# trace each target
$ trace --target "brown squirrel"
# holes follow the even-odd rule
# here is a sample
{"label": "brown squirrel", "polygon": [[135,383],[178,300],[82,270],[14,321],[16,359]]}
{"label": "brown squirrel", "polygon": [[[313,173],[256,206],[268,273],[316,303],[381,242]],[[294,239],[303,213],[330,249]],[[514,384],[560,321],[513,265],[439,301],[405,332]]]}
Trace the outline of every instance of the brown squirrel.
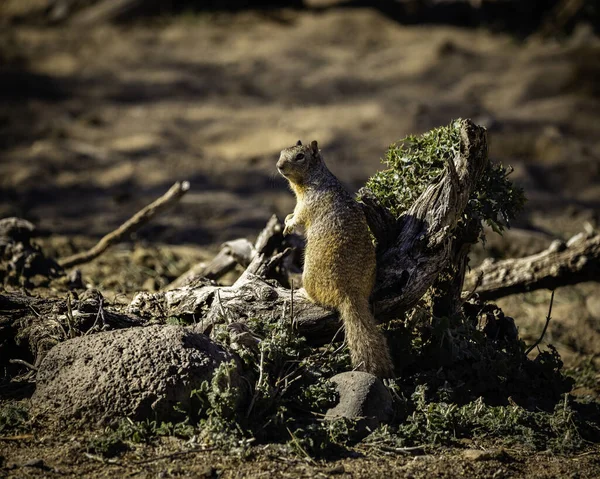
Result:
{"label": "brown squirrel", "polygon": [[393,377],[393,367],[385,337],[379,329],[370,309],[369,298],[374,285],[376,270],[375,250],[363,211],[325,164],[316,141],[305,147],[299,140],[296,145],[282,150],[277,165],[278,170],[288,181],[297,198],[294,212],[286,217],[284,235],[292,232],[296,226],[304,226],[307,241],[303,275],[303,286],[310,300],[323,306],[337,309],[344,324],[346,337],[354,367],[383,378]]}

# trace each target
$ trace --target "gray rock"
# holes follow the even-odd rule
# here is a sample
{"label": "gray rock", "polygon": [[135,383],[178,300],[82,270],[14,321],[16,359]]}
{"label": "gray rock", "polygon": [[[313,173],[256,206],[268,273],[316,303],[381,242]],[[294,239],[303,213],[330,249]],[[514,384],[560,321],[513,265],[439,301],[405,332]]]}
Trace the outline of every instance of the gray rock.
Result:
{"label": "gray rock", "polygon": [[594,319],[600,320],[600,297],[595,295],[589,295],[586,300],[586,306],[589,313]]}
{"label": "gray rock", "polygon": [[[38,370],[36,390],[32,398],[32,408],[38,414],[49,419],[74,423],[94,423],[98,425],[111,424],[115,419],[127,417],[137,420],[150,419],[160,421],[180,420],[182,415],[174,410],[175,405],[187,411],[191,404],[190,394],[206,380],[210,381],[216,368],[222,363],[232,360],[232,355],[213,342],[206,336],[197,332],[191,327],[157,325],[148,327],[123,329],[74,338],[59,344],[50,350],[40,365]],[[230,385],[238,390],[240,401],[244,392],[241,378],[236,369],[230,376]]]}
{"label": "gray rock", "polygon": [[342,417],[356,421],[356,435],[364,436],[375,429],[382,423],[390,420],[393,414],[391,394],[378,377],[365,372],[353,371],[339,374],[330,379],[335,385],[340,397],[340,401],[335,407],[328,410],[326,414],[326,419],[333,419]]}

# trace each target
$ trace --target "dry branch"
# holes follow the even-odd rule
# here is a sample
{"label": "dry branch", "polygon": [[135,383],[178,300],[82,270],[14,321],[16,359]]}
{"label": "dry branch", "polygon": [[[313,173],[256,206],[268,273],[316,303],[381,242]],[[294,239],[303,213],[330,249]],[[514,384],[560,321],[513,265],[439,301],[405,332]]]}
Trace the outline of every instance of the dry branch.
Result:
{"label": "dry branch", "polygon": [[594,233],[580,233],[569,240],[566,244],[560,241],[555,241],[546,250],[534,255],[517,259],[509,259],[495,262],[491,260],[484,261],[482,265],[474,269],[467,275],[464,286],[465,290],[473,289],[477,281],[481,281],[476,291],[482,300],[491,300],[510,295],[540,289],[555,289],[562,286],[600,279],[600,234]]}
{"label": "dry branch", "polygon": [[75,14],[71,20],[71,24],[80,27],[87,27],[107,22],[118,20],[129,16],[138,9],[148,2],[145,0],[102,0]]}
{"label": "dry branch", "polygon": [[538,346],[541,342],[544,337],[551,319],[551,316],[554,298],[555,292],[556,291],[552,290],[548,313],[547,315],[545,324],[541,334],[537,341],[524,352],[526,356]]}
{"label": "dry branch", "polygon": [[164,288],[165,291],[175,289],[203,279],[216,280],[235,268],[237,264],[243,266],[247,272],[255,272],[283,242],[282,225],[274,214],[259,235],[254,245],[246,239],[238,239],[224,243],[219,252],[209,263],[202,262],[195,265]]}
{"label": "dry branch", "polygon": [[231,241],[225,242],[222,246],[218,254],[209,262],[201,262],[196,264],[182,275],[162,289],[167,290],[175,289],[186,285],[203,278],[213,280],[217,280],[234,269],[237,263],[247,267],[255,253],[254,246],[247,239],[241,238]]}
{"label": "dry branch", "polygon": [[119,242],[148,222],[155,216],[173,205],[189,190],[190,186],[189,182],[185,181],[175,183],[165,194],[141,210],[115,230],[105,236],[93,247],[89,250],[59,260],[60,266],[66,269],[81,264],[91,261],[99,256],[111,246]]}

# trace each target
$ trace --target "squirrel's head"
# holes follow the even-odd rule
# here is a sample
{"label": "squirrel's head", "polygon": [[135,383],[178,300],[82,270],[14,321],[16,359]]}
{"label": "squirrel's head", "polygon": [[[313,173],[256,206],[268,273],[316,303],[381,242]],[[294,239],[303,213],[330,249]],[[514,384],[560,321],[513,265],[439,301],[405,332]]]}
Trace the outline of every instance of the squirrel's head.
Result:
{"label": "squirrel's head", "polygon": [[323,160],[319,151],[317,141],[312,141],[309,146],[302,145],[299,139],[297,144],[281,151],[280,157],[276,165],[279,173],[291,182],[297,184],[301,184],[307,182],[312,172],[319,169],[319,166],[323,164]]}

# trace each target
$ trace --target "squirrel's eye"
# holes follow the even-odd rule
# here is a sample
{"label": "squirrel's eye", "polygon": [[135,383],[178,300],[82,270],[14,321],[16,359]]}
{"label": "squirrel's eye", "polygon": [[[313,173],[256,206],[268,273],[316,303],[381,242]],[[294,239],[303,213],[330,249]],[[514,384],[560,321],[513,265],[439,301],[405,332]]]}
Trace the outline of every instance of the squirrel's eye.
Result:
{"label": "squirrel's eye", "polygon": [[306,156],[302,153],[301,153],[297,155],[296,154],[295,160],[300,161],[298,160],[303,160],[305,157]]}

